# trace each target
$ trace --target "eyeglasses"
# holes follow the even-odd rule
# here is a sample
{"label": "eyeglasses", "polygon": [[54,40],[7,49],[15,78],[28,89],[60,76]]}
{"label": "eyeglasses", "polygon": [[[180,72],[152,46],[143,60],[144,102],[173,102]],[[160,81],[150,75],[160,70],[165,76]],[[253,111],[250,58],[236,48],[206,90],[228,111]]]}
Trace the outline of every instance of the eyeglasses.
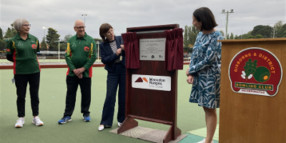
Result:
{"label": "eyeglasses", "polygon": [[31,27],[31,24],[24,24],[21,26]]}
{"label": "eyeglasses", "polygon": [[78,29],[84,29],[86,27],[84,26],[79,26],[74,28]]}

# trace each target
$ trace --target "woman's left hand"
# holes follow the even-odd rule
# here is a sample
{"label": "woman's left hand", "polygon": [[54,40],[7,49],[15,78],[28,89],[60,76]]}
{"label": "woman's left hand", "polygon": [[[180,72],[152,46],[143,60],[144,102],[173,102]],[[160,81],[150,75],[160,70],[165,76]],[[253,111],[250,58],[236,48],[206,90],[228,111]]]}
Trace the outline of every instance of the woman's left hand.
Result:
{"label": "woman's left hand", "polygon": [[119,56],[121,54],[122,50],[121,48],[120,48],[116,50],[116,55]]}
{"label": "woman's left hand", "polygon": [[189,74],[189,69],[190,69],[189,67],[186,71],[186,76],[190,75]]}
{"label": "woman's left hand", "polygon": [[120,46],[122,50],[126,50],[124,48],[124,45],[122,43]]}
{"label": "woman's left hand", "polygon": [[192,75],[188,75],[187,79],[187,83],[192,84],[193,84],[193,76]]}

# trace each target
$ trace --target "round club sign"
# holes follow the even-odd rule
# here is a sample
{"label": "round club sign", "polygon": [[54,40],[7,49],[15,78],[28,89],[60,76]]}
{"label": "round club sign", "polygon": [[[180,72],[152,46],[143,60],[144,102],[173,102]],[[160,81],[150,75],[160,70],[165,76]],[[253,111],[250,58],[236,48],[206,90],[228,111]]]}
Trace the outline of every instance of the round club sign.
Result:
{"label": "round club sign", "polygon": [[262,48],[252,47],[243,50],[236,54],[233,58],[230,64],[229,69],[229,77],[231,82],[231,86],[233,91],[239,93],[251,94],[269,96],[274,96],[277,94],[282,77],[282,68],[280,63],[278,59],[274,54],[269,51]]}

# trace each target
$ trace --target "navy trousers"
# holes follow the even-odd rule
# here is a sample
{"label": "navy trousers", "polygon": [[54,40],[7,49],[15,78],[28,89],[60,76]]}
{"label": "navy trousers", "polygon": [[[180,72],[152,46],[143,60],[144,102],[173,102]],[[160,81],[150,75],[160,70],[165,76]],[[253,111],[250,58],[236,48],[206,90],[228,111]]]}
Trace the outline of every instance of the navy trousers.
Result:
{"label": "navy trousers", "polygon": [[74,109],[76,100],[76,96],[78,85],[80,85],[82,97],[81,102],[81,113],[83,113],[83,116],[89,116],[90,113],[89,110],[91,99],[91,78],[87,78],[83,77],[84,78],[80,79],[76,76],[67,76],[66,81],[67,86],[66,103],[65,111],[64,116],[72,116]]}
{"label": "navy trousers", "polygon": [[33,116],[37,116],[39,113],[39,95],[38,95],[40,80],[40,73],[38,72],[39,73],[29,74],[17,74],[14,76],[15,80],[15,84],[17,89],[17,105],[18,117],[25,117],[25,105],[26,91],[27,85],[29,82],[30,88],[30,92],[31,104]]}
{"label": "navy trousers", "polygon": [[125,66],[121,64],[115,64],[115,71],[113,72],[108,72],[107,79],[107,90],[106,97],[103,109],[102,115],[102,119],[100,124],[111,127],[113,122],[114,109],[116,100],[116,96],[117,88],[119,85],[118,98],[118,109],[117,118],[118,122],[122,123],[124,121],[125,117],[125,89],[126,71]]}

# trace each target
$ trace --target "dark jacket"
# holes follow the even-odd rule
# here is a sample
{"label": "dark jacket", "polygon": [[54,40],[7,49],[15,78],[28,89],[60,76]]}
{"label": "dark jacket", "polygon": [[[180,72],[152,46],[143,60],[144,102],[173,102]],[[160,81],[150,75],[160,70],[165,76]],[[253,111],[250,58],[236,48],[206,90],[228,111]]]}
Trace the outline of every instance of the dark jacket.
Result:
{"label": "dark jacket", "polygon": [[[123,49],[121,54],[122,56],[122,61],[118,62],[120,63],[115,63],[116,59],[118,59],[120,58],[120,54],[118,57],[112,50],[109,42],[102,42],[100,45],[101,62],[105,64],[105,69],[109,72],[113,72],[115,67],[115,64],[121,64],[125,66],[125,52]],[[121,36],[115,36],[116,43],[117,45],[117,49],[121,47],[119,46],[124,43],[123,42]]]}

